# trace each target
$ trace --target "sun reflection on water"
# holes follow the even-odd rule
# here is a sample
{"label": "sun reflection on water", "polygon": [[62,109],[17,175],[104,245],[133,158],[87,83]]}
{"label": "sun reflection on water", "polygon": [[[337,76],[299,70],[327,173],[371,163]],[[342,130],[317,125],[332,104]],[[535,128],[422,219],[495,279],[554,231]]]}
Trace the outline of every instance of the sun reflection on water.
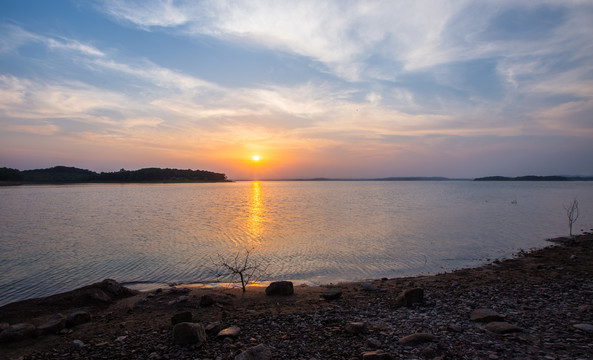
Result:
{"label": "sun reflection on water", "polygon": [[264,230],[263,225],[263,209],[262,194],[260,185],[260,181],[253,181],[252,184],[250,204],[249,211],[249,215],[247,227],[251,235],[249,242],[251,246],[259,245],[261,242],[261,236]]}

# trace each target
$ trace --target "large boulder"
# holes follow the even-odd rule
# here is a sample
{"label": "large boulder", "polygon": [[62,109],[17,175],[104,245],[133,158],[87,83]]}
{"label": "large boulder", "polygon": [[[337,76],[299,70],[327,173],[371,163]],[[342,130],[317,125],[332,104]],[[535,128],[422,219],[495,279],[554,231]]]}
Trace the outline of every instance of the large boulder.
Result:
{"label": "large boulder", "polygon": [[81,310],[80,311],[76,311],[68,315],[66,321],[66,325],[67,327],[71,327],[82,324],[90,322],[92,318],[91,314],[87,311]]}
{"label": "large boulder", "polygon": [[34,336],[36,331],[36,327],[32,324],[26,323],[19,323],[8,327],[0,333],[0,343],[20,341]]}
{"label": "large boulder", "polygon": [[265,290],[267,296],[288,296],[294,294],[294,290],[293,283],[289,281],[280,281],[276,282],[272,282]]}
{"label": "large boulder", "polygon": [[36,332],[38,336],[49,334],[54,334],[65,328],[67,319],[63,314],[58,313],[53,315],[50,319],[43,324],[38,327],[37,328]]}
{"label": "large boulder", "polygon": [[196,344],[200,344],[205,343],[207,339],[205,331],[203,325],[200,323],[183,322],[175,325],[173,329],[173,340],[175,344],[184,345]]}

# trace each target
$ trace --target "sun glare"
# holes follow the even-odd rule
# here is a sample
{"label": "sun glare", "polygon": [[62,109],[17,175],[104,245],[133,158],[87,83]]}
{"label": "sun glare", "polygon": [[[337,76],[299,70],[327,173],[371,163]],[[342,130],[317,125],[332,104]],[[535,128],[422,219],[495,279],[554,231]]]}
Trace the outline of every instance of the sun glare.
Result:
{"label": "sun glare", "polygon": [[260,160],[260,156],[256,155],[255,155],[251,157],[253,161],[257,162],[258,161]]}

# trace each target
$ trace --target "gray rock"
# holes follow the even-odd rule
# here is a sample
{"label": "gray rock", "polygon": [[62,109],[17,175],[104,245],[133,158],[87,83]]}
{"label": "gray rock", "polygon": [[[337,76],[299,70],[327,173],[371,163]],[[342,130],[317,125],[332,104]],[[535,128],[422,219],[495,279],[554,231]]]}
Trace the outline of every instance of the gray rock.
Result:
{"label": "gray rock", "polygon": [[272,359],[272,354],[270,349],[266,346],[260,343],[259,345],[249,348],[241,353],[239,355],[235,356],[235,360],[267,360]]}
{"label": "gray rock", "polygon": [[335,288],[329,288],[331,289],[327,289],[321,296],[323,299],[328,300],[328,301],[337,299],[341,297],[342,295],[342,290]]}
{"label": "gray rock", "polygon": [[20,341],[34,336],[36,331],[36,327],[32,324],[26,323],[19,323],[10,326],[4,330],[0,334],[0,343],[13,342]]}
{"label": "gray rock", "polygon": [[582,331],[588,332],[589,333],[593,333],[593,326],[592,324],[582,323],[580,324],[575,324],[572,326]]}
{"label": "gray rock", "polygon": [[403,306],[410,307],[416,303],[422,303],[424,294],[424,290],[421,288],[413,288],[402,291],[398,296],[395,301],[395,306]]}
{"label": "gray rock", "polygon": [[181,295],[183,296],[180,296],[177,300],[178,303],[187,302],[189,299],[189,297],[185,295]]}
{"label": "gray rock", "polygon": [[365,360],[391,360],[394,358],[389,354],[382,350],[378,350],[374,351],[364,352],[362,355],[362,359]]}
{"label": "gray rock", "polygon": [[87,311],[75,311],[67,316],[66,326],[71,327],[89,322],[90,322],[92,318],[91,314]]}
{"label": "gray rock", "polygon": [[207,295],[203,295],[200,299],[199,306],[202,307],[209,307],[215,304],[215,301],[213,297],[209,295],[205,294]]}
{"label": "gray rock", "polygon": [[173,329],[173,340],[175,344],[184,345],[196,344],[200,344],[204,343],[207,339],[205,331],[203,325],[200,323],[183,322],[175,325]]}
{"label": "gray rock", "polygon": [[217,337],[222,338],[228,337],[232,338],[236,338],[240,335],[241,329],[237,326],[231,326],[231,327],[221,330],[217,335]]}
{"label": "gray rock", "polygon": [[351,322],[346,325],[345,330],[347,333],[354,334],[361,334],[366,332],[367,328],[367,324],[364,322]]}
{"label": "gray rock", "polygon": [[374,284],[373,284],[369,282],[364,282],[366,283],[362,283],[361,285],[363,289],[363,290],[368,291],[377,291],[377,289]]}
{"label": "gray rock", "polygon": [[67,320],[63,314],[58,313],[53,315],[50,319],[43,324],[38,327],[35,333],[39,336],[47,334],[54,334],[65,328]]}
{"label": "gray rock", "polygon": [[401,345],[416,345],[434,341],[436,338],[435,336],[429,333],[413,333],[415,334],[408,335],[400,339],[398,342]]}
{"label": "gray rock", "polygon": [[476,309],[472,311],[470,315],[470,319],[471,321],[482,322],[495,322],[504,320],[504,317],[496,312],[490,309],[486,309],[482,308],[480,309]]}
{"label": "gray rock", "polygon": [[294,295],[294,290],[293,283],[289,281],[280,281],[276,282],[272,282],[265,290],[267,296],[285,296]]}
{"label": "gray rock", "polygon": [[186,322],[192,322],[193,318],[192,313],[189,311],[184,311],[186,312],[181,312],[176,314],[171,317],[171,321],[172,325],[175,325],[179,323]]}
{"label": "gray rock", "polygon": [[508,333],[521,332],[524,330],[519,327],[505,322],[489,322],[485,327],[488,331],[499,334],[504,334]]}

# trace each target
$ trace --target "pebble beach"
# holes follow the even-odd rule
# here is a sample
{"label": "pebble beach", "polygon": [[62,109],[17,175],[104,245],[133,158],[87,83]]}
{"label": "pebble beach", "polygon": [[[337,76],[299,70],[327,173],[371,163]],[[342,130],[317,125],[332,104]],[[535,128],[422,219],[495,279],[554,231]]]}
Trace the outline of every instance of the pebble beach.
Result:
{"label": "pebble beach", "polygon": [[67,293],[9,304],[0,308],[0,354],[9,359],[379,359],[593,359],[593,235],[585,234],[569,238],[553,239],[547,248],[521,252],[512,259],[493,262],[480,267],[433,275],[314,286],[293,286],[274,295],[266,287],[250,286],[244,294],[240,288],[167,287],[138,293],[109,280]]}

